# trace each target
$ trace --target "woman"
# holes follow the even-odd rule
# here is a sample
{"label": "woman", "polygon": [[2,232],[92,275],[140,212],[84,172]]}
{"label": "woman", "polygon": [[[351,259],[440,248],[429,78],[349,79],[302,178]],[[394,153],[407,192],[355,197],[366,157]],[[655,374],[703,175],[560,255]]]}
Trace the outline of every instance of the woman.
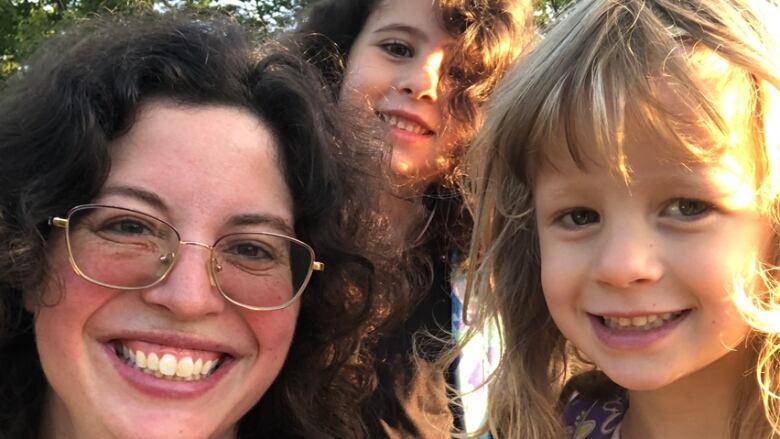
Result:
{"label": "woman", "polygon": [[[410,300],[415,306],[400,331],[380,342],[376,352],[379,357],[379,385],[362,412],[374,437],[396,436],[423,437],[449,437],[451,422],[441,379],[426,373],[444,346],[439,342],[418,344],[423,362],[414,360],[414,334],[433,333],[447,345],[450,331],[460,331],[460,302],[451,292],[450,272],[461,260],[470,220],[462,209],[460,195],[454,187],[460,158],[480,123],[482,106],[500,77],[532,35],[530,2],[507,0],[322,0],[314,5],[295,34],[301,53],[321,70],[336,90],[342,107],[364,113],[382,139],[391,145],[390,174],[395,184],[394,192],[384,197],[381,205],[398,234],[397,243],[419,261],[421,285]],[[472,376],[471,364],[456,373],[462,376]],[[469,359],[461,359],[461,365],[467,366]]]}
{"label": "woman", "polygon": [[290,55],[253,53],[250,40],[232,24],[200,18],[196,20],[148,19],[83,24],[48,45],[0,95],[0,219],[0,323],[0,438],[120,437],[282,437],[329,438],[364,437],[363,427],[352,415],[372,372],[361,337],[369,329],[379,330],[388,314],[386,286],[400,287],[379,254],[388,254],[371,210],[371,156],[350,150],[341,122],[333,117],[315,77]]}

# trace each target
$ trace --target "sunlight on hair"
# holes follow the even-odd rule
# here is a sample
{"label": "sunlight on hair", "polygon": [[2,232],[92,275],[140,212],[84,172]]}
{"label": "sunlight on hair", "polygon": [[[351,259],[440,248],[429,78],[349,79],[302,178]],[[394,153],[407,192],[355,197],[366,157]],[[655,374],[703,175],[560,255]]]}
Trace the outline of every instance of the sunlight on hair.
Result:
{"label": "sunlight on hair", "polygon": [[[760,335],[762,348],[757,354],[756,368],[754,373],[760,390],[761,400],[771,428],[776,432],[780,431],[780,383],[776,377],[780,376],[780,365],[777,361],[777,356],[780,351],[780,283],[777,278],[779,268],[774,266],[766,266],[759,261],[757,255],[754,255],[754,262],[748,271],[740,275],[736,275],[733,284],[732,298],[739,312],[746,321]],[[757,292],[756,287],[763,288]]]}
{"label": "sunlight on hair", "polygon": [[753,181],[753,174],[752,169],[745,169],[747,166],[737,159],[734,154],[726,153],[720,157],[720,165],[717,172],[713,172],[713,178],[717,183],[718,187],[724,188],[726,190],[728,206],[732,208],[744,208],[752,204],[757,202]]}
{"label": "sunlight on hair", "polygon": [[[766,164],[765,175],[761,187],[761,194],[763,198],[769,206],[777,205],[776,201],[780,196],[780,91],[766,81],[762,81],[760,85],[764,96],[764,119],[763,124],[765,145],[764,150]],[[779,212],[774,212],[777,216]]]}
{"label": "sunlight on hair", "polygon": [[[780,334],[780,282],[776,279],[779,268],[763,266],[754,255],[755,264],[746,273],[735,276],[733,283],[733,299],[737,308],[749,325],[759,332]],[[767,292],[756,291],[756,287],[752,285],[757,277]]]}
{"label": "sunlight on hair", "polygon": [[404,174],[410,171],[410,166],[408,162],[401,160],[400,160],[396,163],[394,163],[395,170],[400,173]]}
{"label": "sunlight on hair", "polygon": [[[444,59],[444,50],[437,50],[430,55],[425,61],[424,69],[428,77],[429,84],[438,84],[441,73],[442,64]],[[437,95],[439,92],[438,87],[433,87],[428,91],[431,93],[431,97],[435,100],[439,97]]]}

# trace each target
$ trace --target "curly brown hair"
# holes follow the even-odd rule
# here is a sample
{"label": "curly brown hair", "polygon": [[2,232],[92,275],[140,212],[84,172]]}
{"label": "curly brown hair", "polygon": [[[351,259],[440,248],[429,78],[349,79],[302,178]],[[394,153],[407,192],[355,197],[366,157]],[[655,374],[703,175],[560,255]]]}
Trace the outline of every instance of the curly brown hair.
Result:
{"label": "curly brown hair", "polygon": [[104,19],[80,23],[46,45],[0,93],[0,341],[0,438],[37,438],[47,385],[34,343],[31,314],[23,308],[23,294],[35,299],[48,277],[47,246],[50,229],[46,220],[77,205],[90,202],[103,185],[111,169],[110,150],[114,141],[133,127],[135,117],[143,102],[162,97],[186,105],[224,105],[249,110],[270,127],[276,138],[287,184],[293,196],[296,236],[310,244],[329,268],[312,280],[303,296],[292,347],[280,375],[259,402],[238,423],[238,437],[363,438],[364,425],[353,416],[372,381],[373,370],[368,352],[370,341],[393,316],[392,309],[404,309],[405,279],[394,260],[395,250],[386,247],[381,219],[374,209],[379,161],[365,148],[351,147],[356,133],[341,112],[332,111],[333,102],[315,71],[296,57],[266,43],[266,53],[260,53],[252,36],[228,20],[203,17],[156,17]]}

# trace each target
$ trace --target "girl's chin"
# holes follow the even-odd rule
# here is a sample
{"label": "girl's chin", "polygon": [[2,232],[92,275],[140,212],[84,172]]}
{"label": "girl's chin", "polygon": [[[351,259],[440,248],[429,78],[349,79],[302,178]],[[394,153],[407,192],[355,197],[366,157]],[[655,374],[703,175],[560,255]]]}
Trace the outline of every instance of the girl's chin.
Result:
{"label": "girl's chin", "polygon": [[606,365],[602,370],[611,381],[629,391],[635,391],[642,392],[660,390],[674,383],[679,377],[673,376],[653,368],[634,366],[627,364],[617,367]]}
{"label": "girl's chin", "polygon": [[391,164],[392,178],[395,188],[397,194],[420,195],[431,184],[441,179],[443,170],[439,169],[422,169],[407,162],[402,159],[397,159],[394,157]]}

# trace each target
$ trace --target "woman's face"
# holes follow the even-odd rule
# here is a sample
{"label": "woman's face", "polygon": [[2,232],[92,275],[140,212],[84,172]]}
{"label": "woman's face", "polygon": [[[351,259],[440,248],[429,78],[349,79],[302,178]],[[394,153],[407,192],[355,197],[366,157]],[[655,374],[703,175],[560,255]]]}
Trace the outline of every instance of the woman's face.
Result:
{"label": "woman's face", "polygon": [[[299,308],[298,302],[279,311],[250,311],[227,302],[212,283],[208,272],[209,250],[197,245],[180,246],[174,267],[162,283],[138,291],[120,291],[96,285],[76,275],[69,265],[64,233],[55,232],[49,250],[52,271],[44,302],[55,304],[36,308],[35,328],[40,359],[50,386],[44,420],[48,437],[231,438],[235,424],[260,398],[278,375],[291,343]],[[236,108],[213,106],[181,107],[167,101],[153,101],[143,107],[133,128],[112,146],[112,169],[95,203],[137,209],[175,225],[183,240],[211,244],[222,235],[239,232],[270,232],[293,235],[292,197],[281,172],[275,142],[266,127],[254,115]],[[219,364],[209,375],[183,378],[156,376],[126,363],[123,348],[152,355],[179,363],[185,358]]]}
{"label": "woman's face", "polygon": [[354,43],[348,56],[347,69],[341,91],[342,103],[369,111],[386,132],[392,147],[392,169],[401,184],[421,187],[437,178],[447,164],[448,152],[453,141],[452,130],[445,130],[445,116],[443,109],[447,99],[439,86],[442,64],[452,39],[444,30],[431,0],[384,0],[372,12]]}

